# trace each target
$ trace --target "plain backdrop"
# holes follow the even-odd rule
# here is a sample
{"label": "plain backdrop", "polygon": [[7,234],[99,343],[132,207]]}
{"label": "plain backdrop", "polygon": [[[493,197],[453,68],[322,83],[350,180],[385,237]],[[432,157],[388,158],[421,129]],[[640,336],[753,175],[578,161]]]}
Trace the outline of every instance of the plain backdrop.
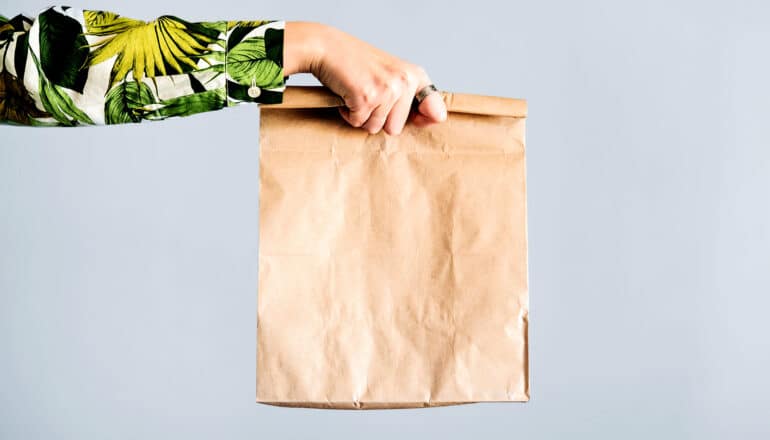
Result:
{"label": "plain backdrop", "polygon": [[[249,104],[193,116],[132,125],[73,128],[0,127],[0,439],[269,438],[697,438],[770,438],[770,316],[770,3],[762,1],[330,1],[131,1],[62,3],[86,9],[105,9],[143,20],[170,13],[189,20],[262,19],[310,20],[331,24],[424,67],[442,90],[526,98],[529,104],[527,142],[531,299],[531,402],[524,404],[481,404],[429,409],[358,412],[277,408],[255,404],[255,328],[258,228],[258,105]],[[50,2],[2,0],[1,14],[37,13]],[[290,83],[312,83],[312,78],[297,76]]]}

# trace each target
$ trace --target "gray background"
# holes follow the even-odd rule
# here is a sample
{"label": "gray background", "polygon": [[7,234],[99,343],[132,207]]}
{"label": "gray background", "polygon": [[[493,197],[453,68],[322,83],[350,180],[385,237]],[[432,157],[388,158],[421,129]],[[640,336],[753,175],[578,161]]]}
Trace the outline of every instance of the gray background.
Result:
{"label": "gray background", "polygon": [[[0,438],[350,438],[582,438],[766,438],[770,437],[769,324],[770,262],[770,85],[770,9],[767,2],[571,1],[461,2],[395,1],[192,2],[136,0],[68,3],[73,6],[109,10],[145,20],[168,12],[190,20],[272,18],[327,22],[425,67],[442,89],[529,99],[528,146],[532,399],[528,404],[483,404],[422,410],[357,412],[285,409],[254,404],[257,258],[258,106],[250,104],[192,117],[124,126],[50,129],[0,126]],[[2,13],[37,12],[45,1],[3,0]]]}

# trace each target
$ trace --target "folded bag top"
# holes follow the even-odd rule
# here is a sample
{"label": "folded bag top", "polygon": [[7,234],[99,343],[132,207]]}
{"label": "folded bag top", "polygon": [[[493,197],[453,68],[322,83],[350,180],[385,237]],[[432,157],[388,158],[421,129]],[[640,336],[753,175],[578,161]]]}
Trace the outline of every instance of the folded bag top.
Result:
{"label": "folded bag top", "polygon": [[[509,98],[440,91],[449,112],[497,116],[505,116],[519,118],[527,118],[527,104],[525,100]],[[282,108],[286,109],[307,108],[327,108],[345,106],[342,98],[324,87],[312,86],[290,86],[285,89],[282,104],[262,104],[261,108]]]}
{"label": "folded bag top", "polygon": [[420,128],[408,124],[400,135],[372,134],[350,126],[336,113],[343,100],[322,87],[287,87],[282,104],[261,105],[260,134],[259,282],[257,320],[257,402],[279,405],[328,408],[408,408],[488,401],[505,402],[529,400],[528,341],[528,295],[524,129],[527,102],[516,99],[441,92],[450,113],[445,122]]}

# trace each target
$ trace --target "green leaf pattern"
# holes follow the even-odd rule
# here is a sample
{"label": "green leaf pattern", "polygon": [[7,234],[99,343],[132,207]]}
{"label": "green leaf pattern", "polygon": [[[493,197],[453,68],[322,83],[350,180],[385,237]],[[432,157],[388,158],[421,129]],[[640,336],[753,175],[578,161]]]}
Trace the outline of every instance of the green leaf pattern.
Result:
{"label": "green leaf pattern", "polygon": [[283,79],[283,74],[281,66],[266,57],[265,41],[264,37],[254,37],[242,41],[232,48],[228,54],[227,63],[227,74],[236,82],[243,85],[250,85],[252,80],[259,86],[265,88],[272,88],[279,87]]}
{"label": "green leaf pattern", "polygon": [[[282,63],[284,21],[251,20],[190,22],[168,14],[150,21],[124,17],[109,11],[81,10],[65,6],[50,6],[31,18],[20,14],[10,19],[0,15],[0,73],[5,85],[0,88],[0,124],[40,126],[71,126],[130,123],[186,116],[216,110],[246,102],[263,103],[281,102],[286,80]],[[245,93],[253,87],[258,87],[257,93]],[[28,59],[32,61],[31,67],[24,68]]]}

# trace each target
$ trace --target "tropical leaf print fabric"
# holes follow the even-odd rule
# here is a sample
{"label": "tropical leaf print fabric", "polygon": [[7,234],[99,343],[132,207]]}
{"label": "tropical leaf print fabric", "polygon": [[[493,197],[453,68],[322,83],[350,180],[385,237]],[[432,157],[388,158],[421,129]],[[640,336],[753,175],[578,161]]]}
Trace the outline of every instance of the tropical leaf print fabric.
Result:
{"label": "tropical leaf print fabric", "polygon": [[245,102],[266,103],[281,103],[286,79],[283,68],[284,21],[274,20],[211,21],[193,22],[171,15],[165,15],[149,21],[126,17],[110,11],[82,10],[66,6],[50,6],[31,18],[20,14],[10,19],[0,15],[0,124],[43,126],[68,126],[134,123],[215,110]]}

